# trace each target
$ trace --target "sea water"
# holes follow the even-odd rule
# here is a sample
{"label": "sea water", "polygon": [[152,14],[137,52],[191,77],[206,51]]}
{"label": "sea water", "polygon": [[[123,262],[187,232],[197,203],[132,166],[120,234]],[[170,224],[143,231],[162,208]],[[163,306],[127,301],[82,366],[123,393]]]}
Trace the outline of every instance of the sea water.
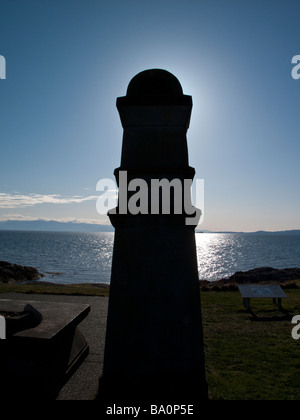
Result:
{"label": "sea water", "polygon": [[[23,265],[33,266],[46,276],[40,280],[58,283],[110,283],[110,278],[114,236],[113,232],[84,233],[80,232],[48,232],[6,231],[0,231],[0,260]],[[199,278],[213,281],[230,276],[237,271],[244,271],[259,267],[268,266],[275,268],[300,267],[300,235],[260,233],[253,234],[243,233],[196,233],[196,248],[198,263]]]}

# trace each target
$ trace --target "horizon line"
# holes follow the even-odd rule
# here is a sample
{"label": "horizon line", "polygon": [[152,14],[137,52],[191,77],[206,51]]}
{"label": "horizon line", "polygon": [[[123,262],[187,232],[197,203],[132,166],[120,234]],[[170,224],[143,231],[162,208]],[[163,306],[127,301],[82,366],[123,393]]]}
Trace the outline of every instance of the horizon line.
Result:
{"label": "horizon line", "polygon": [[[35,219],[22,219],[24,220],[12,219],[0,220],[0,230],[7,230],[16,231],[19,229],[3,229],[3,225],[1,228],[1,225],[13,223],[18,224],[35,224],[38,222],[47,224],[56,223],[54,224],[74,226],[78,225],[83,225],[90,228],[94,227],[110,229],[110,228],[114,230],[113,226],[109,223],[97,223],[96,221],[80,220],[64,220],[46,219],[39,218]],[[300,228],[286,229],[272,230],[268,230],[260,229],[251,231],[235,230],[227,230],[229,229],[220,230],[202,229],[199,227],[195,227],[195,233],[258,233],[275,233],[292,232],[299,231],[300,234]],[[26,230],[30,231],[30,229],[23,229]]]}

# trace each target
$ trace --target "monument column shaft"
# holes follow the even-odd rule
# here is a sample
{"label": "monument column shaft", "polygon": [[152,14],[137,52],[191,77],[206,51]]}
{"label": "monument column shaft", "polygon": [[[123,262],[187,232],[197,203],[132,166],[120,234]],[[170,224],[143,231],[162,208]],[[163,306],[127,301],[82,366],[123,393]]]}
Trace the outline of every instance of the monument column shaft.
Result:
{"label": "monument column shaft", "polygon": [[[195,247],[193,230],[160,228],[154,229],[150,227],[145,229],[133,229],[121,228],[116,230],[115,237],[114,256],[112,270],[108,327],[115,333],[108,337],[106,344],[106,357],[104,373],[110,371],[127,375],[129,366],[130,375],[135,376],[151,375],[155,372],[163,373],[180,372],[196,369],[202,361],[203,355],[201,351],[202,340],[201,331],[201,317],[199,293],[199,284],[197,280],[196,257],[194,253],[190,253],[190,249]],[[187,276],[191,279],[187,287]],[[195,346],[196,352],[191,344]]]}

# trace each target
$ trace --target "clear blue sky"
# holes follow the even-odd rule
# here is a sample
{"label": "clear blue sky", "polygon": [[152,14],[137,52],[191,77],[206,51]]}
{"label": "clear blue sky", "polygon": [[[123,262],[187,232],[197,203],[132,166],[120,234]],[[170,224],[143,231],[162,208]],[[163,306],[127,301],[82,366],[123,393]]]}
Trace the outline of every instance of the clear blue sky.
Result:
{"label": "clear blue sky", "polygon": [[101,178],[113,178],[113,169],[119,166],[122,140],[122,129],[115,103],[117,96],[125,96],[128,83],[135,74],[149,68],[163,68],[173,73],[181,83],[185,94],[192,95],[194,104],[188,138],[190,165],[196,168],[196,177],[205,179],[205,220],[201,229],[238,231],[300,229],[300,171],[299,167],[300,81],[291,78],[292,56],[300,54],[300,1],[273,0],[108,0],[0,0],[0,55],[5,56],[7,80],[0,80],[1,153],[0,158],[0,219],[38,219],[94,221],[108,223],[108,219],[96,213],[96,182]]}

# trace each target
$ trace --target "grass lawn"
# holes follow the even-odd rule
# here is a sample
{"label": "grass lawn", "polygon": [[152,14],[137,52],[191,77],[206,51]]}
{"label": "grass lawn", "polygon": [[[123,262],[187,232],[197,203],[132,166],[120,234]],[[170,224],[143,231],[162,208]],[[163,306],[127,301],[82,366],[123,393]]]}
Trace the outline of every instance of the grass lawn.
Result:
{"label": "grass lawn", "polygon": [[292,328],[291,319],[292,315],[300,314],[300,289],[290,289],[285,291],[289,298],[283,301],[283,309],[289,311],[289,316],[285,316],[274,307],[271,299],[251,299],[251,308],[257,316],[257,321],[246,311],[242,304],[242,299],[239,292],[202,292],[203,327],[205,346],[207,379],[211,399],[240,400],[300,400],[300,340],[294,340],[291,335]]}
{"label": "grass lawn", "polygon": [[31,294],[37,293],[38,294],[48,294],[71,295],[76,295],[99,296],[109,296],[109,286],[104,284],[53,284],[45,282],[37,282],[30,284],[6,284],[0,283],[0,299],[1,297],[1,293],[10,292],[24,293]]}
{"label": "grass lawn", "polygon": [[[243,307],[241,294],[237,291],[228,291],[224,292],[206,291],[201,291],[207,378],[211,400],[300,400],[300,340],[294,340],[291,335],[292,328],[291,319],[293,315],[300,315],[300,288],[286,290],[289,299],[283,300],[283,308],[290,314],[286,315],[273,306],[272,299],[251,299],[251,307],[258,319],[253,318]],[[0,284],[0,293],[7,292],[39,293],[108,296],[110,287],[103,285],[62,285],[40,284],[36,283],[31,285],[16,285]]]}

